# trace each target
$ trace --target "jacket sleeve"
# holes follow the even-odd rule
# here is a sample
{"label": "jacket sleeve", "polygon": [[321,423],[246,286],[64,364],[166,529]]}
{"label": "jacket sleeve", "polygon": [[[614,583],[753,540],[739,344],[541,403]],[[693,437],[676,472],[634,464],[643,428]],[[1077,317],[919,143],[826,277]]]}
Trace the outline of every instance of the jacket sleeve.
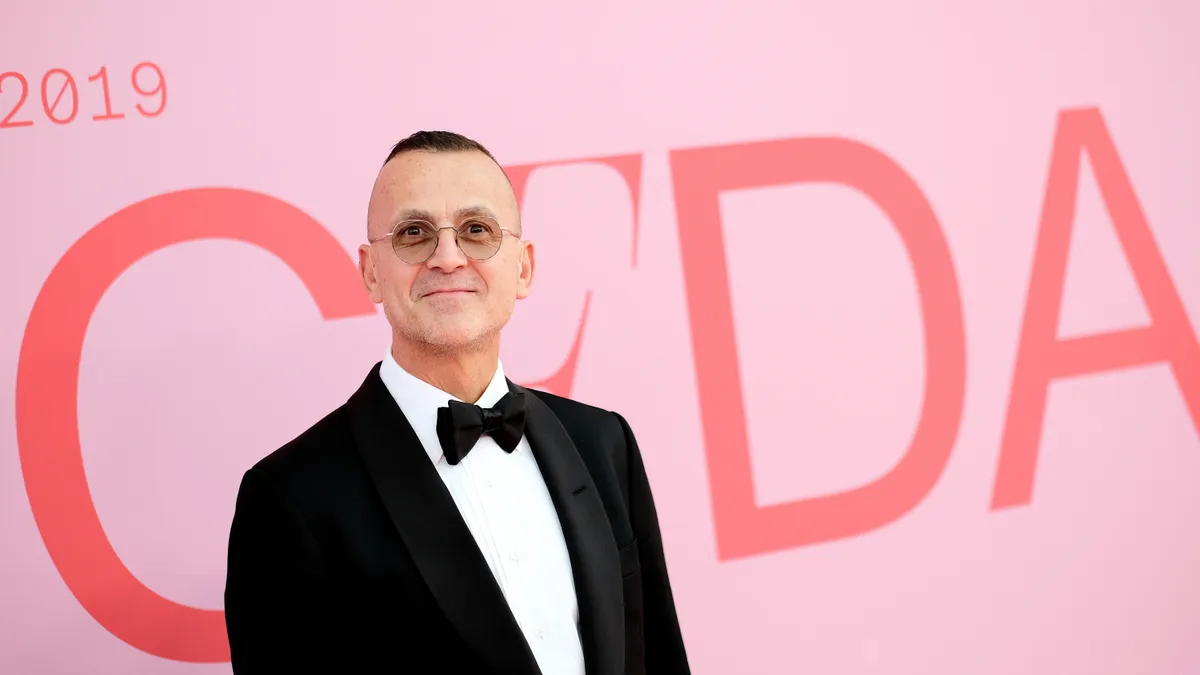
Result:
{"label": "jacket sleeve", "polygon": [[225,618],[230,647],[233,672],[239,675],[284,672],[307,672],[323,658],[318,649],[328,637],[321,628],[325,618],[317,587],[321,564],[319,549],[300,510],[289,500],[280,485],[262,469],[254,468],[246,472],[240,485],[229,538],[225,601]]}
{"label": "jacket sleeve", "polygon": [[655,505],[641,454],[635,437],[626,420],[619,414],[614,413],[620,422],[628,452],[630,518],[638,544],[638,554],[643,586],[645,651],[646,674],[651,675],[688,675],[690,670],[672,593]]}

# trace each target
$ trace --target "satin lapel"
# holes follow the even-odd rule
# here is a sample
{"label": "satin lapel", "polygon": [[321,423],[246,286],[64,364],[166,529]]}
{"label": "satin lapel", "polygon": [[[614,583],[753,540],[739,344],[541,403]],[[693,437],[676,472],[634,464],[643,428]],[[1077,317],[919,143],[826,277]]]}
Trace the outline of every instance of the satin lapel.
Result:
{"label": "satin lapel", "polygon": [[525,433],[556,508],[571,559],[580,617],[580,633],[588,675],[619,675],[624,669],[624,616],[622,582],[617,545],[598,492],[576,447],[561,422],[540,398],[509,381],[510,391],[526,393],[527,413]]}
{"label": "satin lapel", "polygon": [[536,662],[485,560],[447,489],[420,445],[419,440],[380,378],[377,365],[347,404],[356,444],[386,509],[428,587],[453,625],[480,656],[500,673],[539,673]]}

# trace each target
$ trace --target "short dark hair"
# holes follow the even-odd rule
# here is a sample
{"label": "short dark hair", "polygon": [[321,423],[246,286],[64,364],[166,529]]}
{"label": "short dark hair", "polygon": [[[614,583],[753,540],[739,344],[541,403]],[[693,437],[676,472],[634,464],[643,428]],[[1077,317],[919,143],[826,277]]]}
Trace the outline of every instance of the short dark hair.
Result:
{"label": "short dark hair", "polygon": [[480,143],[463,135],[454,132],[441,130],[418,131],[399,141],[392,148],[384,162],[385,165],[398,155],[410,151],[445,152],[478,151],[496,161],[493,155]]}

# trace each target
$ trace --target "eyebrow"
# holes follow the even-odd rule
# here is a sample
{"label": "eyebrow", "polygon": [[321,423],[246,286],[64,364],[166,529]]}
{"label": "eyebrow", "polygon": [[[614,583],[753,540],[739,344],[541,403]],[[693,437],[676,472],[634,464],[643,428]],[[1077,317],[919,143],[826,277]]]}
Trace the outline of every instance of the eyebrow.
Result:
{"label": "eyebrow", "polygon": [[[489,209],[483,206],[469,206],[458,209],[454,215],[455,222],[471,217],[478,217],[483,216],[499,222],[499,218]],[[430,222],[435,222],[436,218],[426,211],[419,209],[406,209],[400,213],[398,217],[393,221],[393,225],[403,221],[414,220],[420,220]]]}

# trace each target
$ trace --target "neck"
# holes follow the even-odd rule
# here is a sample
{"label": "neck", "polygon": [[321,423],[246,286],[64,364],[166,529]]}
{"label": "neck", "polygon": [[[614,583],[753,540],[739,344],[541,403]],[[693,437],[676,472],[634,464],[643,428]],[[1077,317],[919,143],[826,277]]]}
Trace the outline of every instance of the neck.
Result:
{"label": "neck", "polygon": [[465,402],[477,403],[495,375],[499,359],[499,344],[491,344],[467,350],[448,352],[434,350],[394,340],[391,350],[392,356],[403,369],[415,377]]}

